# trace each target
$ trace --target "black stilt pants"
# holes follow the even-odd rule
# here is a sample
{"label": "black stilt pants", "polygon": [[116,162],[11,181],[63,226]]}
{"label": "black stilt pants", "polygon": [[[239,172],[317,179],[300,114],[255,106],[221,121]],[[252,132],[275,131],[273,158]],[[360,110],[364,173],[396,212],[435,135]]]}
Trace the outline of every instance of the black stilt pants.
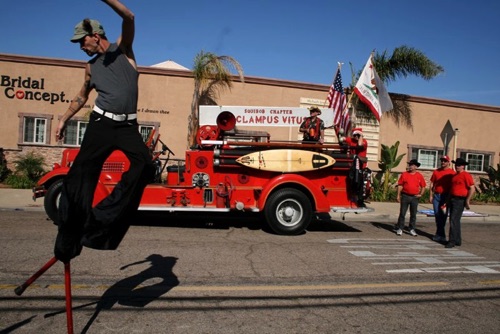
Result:
{"label": "black stilt pants", "polygon": [[[80,150],[64,181],[59,207],[58,235],[56,239],[54,253],[59,260],[66,262],[79,255],[83,246],[96,249],[111,250],[116,249],[125,235],[130,225],[131,220],[139,205],[145,186],[152,180],[154,169],[151,156],[138,130],[137,120],[117,122],[96,113],[91,113],[89,123]],[[114,150],[122,150],[130,162],[130,169],[123,174],[121,180],[115,187],[112,193],[92,208],[94,194],[104,162]]]}

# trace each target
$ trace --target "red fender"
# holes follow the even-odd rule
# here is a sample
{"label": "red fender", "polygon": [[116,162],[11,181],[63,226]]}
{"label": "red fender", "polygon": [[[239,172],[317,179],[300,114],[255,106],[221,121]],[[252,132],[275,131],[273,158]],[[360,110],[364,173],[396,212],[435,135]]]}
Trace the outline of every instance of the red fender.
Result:
{"label": "red fender", "polygon": [[279,186],[286,184],[296,184],[300,186],[300,188],[304,188],[312,195],[313,199],[313,207],[315,207],[317,212],[330,212],[330,205],[327,198],[318,185],[312,182],[307,178],[301,175],[293,174],[282,174],[270,180],[263,189],[260,197],[258,201],[257,205],[260,211],[263,211],[268,198],[271,193]]}
{"label": "red fender", "polygon": [[[44,175],[37,183],[38,186],[43,186],[48,183],[53,179],[57,178],[57,179],[65,177],[69,171],[69,167],[61,167],[53,170]],[[110,194],[112,189],[106,186],[99,180],[94,194],[93,205],[94,206],[101,201]],[[41,195],[42,196],[45,194]]]}
{"label": "red fender", "polygon": [[44,185],[54,178],[58,178],[66,176],[69,170],[69,167],[61,167],[59,168],[53,169],[53,170],[47,173],[38,180],[37,185],[40,186]]}
{"label": "red fender", "polygon": [[110,189],[104,185],[101,181],[98,181],[94,194],[93,202],[92,206],[94,207],[111,193],[112,189]]}

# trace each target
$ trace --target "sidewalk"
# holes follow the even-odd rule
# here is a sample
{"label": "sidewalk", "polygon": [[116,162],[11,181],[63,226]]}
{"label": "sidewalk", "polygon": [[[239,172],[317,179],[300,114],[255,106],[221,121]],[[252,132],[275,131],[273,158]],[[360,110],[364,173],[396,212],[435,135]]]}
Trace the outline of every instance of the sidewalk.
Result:
{"label": "sidewalk", "polygon": [[0,210],[9,210],[32,211],[44,211],[43,198],[40,198],[35,201],[33,201],[32,197],[33,193],[31,189],[22,189],[0,188]]}
{"label": "sidewalk", "polygon": [[[40,211],[44,211],[43,202],[45,198],[39,198],[34,202],[32,198],[32,191],[29,189],[20,189],[0,188],[0,210]],[[371,202],[366,205],[375,211],[359,214],[354,214],[350,213],[345,215],[345,220],[389,220],[396,221],[399,214],[399,203],[377,202]],[[479,217],[471,217],[463,216],[462,221],[480,222],[491,221],[495,221],[500,222],[500,205],[472,205],[470,210],[476,213],[484,215]],[[432,205],[429,203],[421,203],[418,210],[432,210]],[[430,217],[424,214],[418,214],[419,219],[424,218],[434,219],[431,215]],[[332,214],[333,219],[341,219],[342,215],[337,213]]]}

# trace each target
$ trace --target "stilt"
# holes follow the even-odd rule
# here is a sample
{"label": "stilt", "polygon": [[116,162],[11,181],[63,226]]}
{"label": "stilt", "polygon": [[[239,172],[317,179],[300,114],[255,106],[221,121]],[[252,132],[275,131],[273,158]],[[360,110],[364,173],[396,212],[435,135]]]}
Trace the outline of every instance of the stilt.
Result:
{"label": "stilt", "polygon": [[[67,322],[67,330],[68,334],[74,334],[73,327],[72,304],[71,281],[70,262],[66,262],[68,263],[64,263],[65,285],[66,312]],[[14,291],[16,295],[21,296],[25,290],[51,267],[58,261],[56,257],[53,257],[24,283],[16,287]]]}
{"label": "stilt", "polygon": [[14,291],[16,295],[21,296],[24,291],[39,277],[44,273],[58,261],[55,256],[53,257],[41,268],[24,283],[20,286],[16,287]]}
{"label": "stilt", "polygon": [[68,334],[73,334],[73,326],[72,305],[71,280],[70,263],[71,262],[66,262],[68,263],[64,263],[65,277],[65,288],[66,306],[67,328],[67,330]]}

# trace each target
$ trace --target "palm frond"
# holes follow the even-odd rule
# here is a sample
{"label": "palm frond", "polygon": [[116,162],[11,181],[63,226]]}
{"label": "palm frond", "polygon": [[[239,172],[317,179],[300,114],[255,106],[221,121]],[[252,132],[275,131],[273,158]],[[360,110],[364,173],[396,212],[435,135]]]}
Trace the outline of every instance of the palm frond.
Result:
{"label": "palm frond", "polygon": [[395,81],[400,78],[406,78],[411,75],[419,77],[425,80],[429,80],[444,72],[444,68],[430,59],[421,51],[411,47],[404,45],[394,49],[391,56],[387,51],[375,54],[373,58],[374,65],[381,79],[388,84]]}

